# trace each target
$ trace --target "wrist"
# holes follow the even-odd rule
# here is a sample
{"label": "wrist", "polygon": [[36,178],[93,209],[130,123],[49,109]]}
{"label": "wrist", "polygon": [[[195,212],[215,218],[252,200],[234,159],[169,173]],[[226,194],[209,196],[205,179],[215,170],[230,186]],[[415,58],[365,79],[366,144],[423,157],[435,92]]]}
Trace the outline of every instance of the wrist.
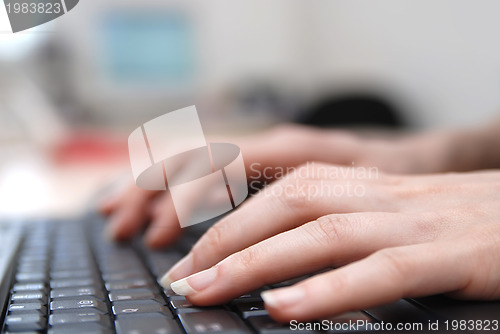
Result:
{"label": "wrist", "polygon": [[498,135],[498,128],[489,126],[468,130],[458,131],[455,135],[456,140],[455,140],[451,150],[450,149],[451,160],[456,162],[457,167],[453,170],[461,171],[476,170],[481,169],[496,168],[500,167],[500,153],[497,147]]}
{"label": "wrist", "polygon": [[492,144],[489,132],[482,128],[472,129],[451,130],[443,133],[443,150],[442,155],[443,164],[440,171],[468,171],[494,167],[494,162],[488,151],[490,150]]}
{"label": "wrist", "polygon": [[387,172],[399,174],[414,173],[414,174],[443,172],[453,170],[457,170],[457,156],[463,146],[462,142],[467,140],[467,135],[457,131],[436,131],[406,135],[369,141],[364,146],[365,156],[369,162]]}

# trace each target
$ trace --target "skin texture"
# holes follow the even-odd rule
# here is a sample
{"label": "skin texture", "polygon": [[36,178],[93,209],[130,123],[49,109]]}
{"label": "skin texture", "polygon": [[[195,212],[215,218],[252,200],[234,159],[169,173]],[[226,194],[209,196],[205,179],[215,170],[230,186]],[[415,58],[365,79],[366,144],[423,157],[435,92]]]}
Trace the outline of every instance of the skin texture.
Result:
{"label": "skin texture", "polygon": [[[254,163],[262,169],[295,166],[294,172],[272,183],[207,231],[186,257],[169,271],[163,281],[167,286],[171,282],[196,305],[210,305],[225,302],[265,284],[274,283],[329,267],[339,268],[316,276],[287,288],[276,289],[263,296],[271,316],[280,321],[312,319],[390,302],[403,297],[412,297],[444,292],[458,298],[493,299],[500,298],[500,171],[441,174],[448,170],[460,171],[500,166],[499,155],[487,142],[497,140],[498,126],[491,126],[469,131],[446,131],[394,137],[367,137],[339,131],[321,131],[309,128],[286,126],[236,142],[241,147],[250,180],[258,176]],[[180,230],[168,192],[148,192],[134,187],[102,204],[101,211],[112,217],[107,232],[112,239],[123,240],[135,235],[150,221],[144,241],[151,247],[162,247],[176,239]],[[354,172],[375,165],[378,171],[368,177]]]}
{"label": "skin texture", "polygon": [[[364,196],[311,195],[301,190],[318,188],[325,178],[292,175],[272,185],[273,189],[288,188],[288,195],[274,196],[262,193],[251,199],[239,209],[213,226],[196,244],[184,262],[169,273],[169,279],[174,281],[208,268],[215,273],[213,283],[194,275],[187,278],[187,282],[193,290],[188,295],[191,302],[200,305],[223,303],[266,284],[274,283],[329,267],[340,268],[306,280],[289,288],[279,289],[264,297],[271,315],[280,321],[306,320],[394,301],[402,297],[413,297],[445,292],[464,298],[493,299],[500,297],[500,208],[500,172],[477,172],[471,173],[419,176],[397,176],[381,173],[376,180],[358,180],[349,177],[331,178],[325,184],[330,187],[347,186],[348,182],[366,189]],[[308,165],[297,169],[304,175],[313,175],[318,168],[343,168],[333,165]],[[309,298],[289,302],[295,295]]]}

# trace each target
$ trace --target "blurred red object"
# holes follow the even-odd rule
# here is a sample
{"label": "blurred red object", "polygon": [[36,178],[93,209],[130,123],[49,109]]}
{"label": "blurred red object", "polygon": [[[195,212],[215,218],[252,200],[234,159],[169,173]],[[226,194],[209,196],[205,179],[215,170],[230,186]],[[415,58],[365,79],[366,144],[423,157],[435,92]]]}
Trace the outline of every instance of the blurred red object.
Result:
{"label": "blurred red object", "polygon": [[53,149],[52,156],[56,163],[61,164],[73,164],[77,163],[92,164],[102,164],[114,162],[128,161],[128,146],[126,137],[93,132],[78,132],[71,135]]}

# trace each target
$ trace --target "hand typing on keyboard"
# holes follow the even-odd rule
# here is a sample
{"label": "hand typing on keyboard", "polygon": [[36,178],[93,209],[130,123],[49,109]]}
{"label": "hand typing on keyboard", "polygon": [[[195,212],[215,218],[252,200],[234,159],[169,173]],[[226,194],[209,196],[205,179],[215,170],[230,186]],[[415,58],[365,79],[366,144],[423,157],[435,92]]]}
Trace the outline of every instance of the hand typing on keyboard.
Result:
{"label": "hand typing on keyboard", "polygon": [[[288,127],[240,143],[246,161],[249,178],[267,171],[272,179],[272,171],[279,171],[279,167],[299,166],[286,176],[263,189],[238,209],[217,223],[196,243],[191,252],[164,276],[162,284],[185,296],[195,305],[206,306],[225,302],[262,286],[331,267],[339,268],[312,277],[294,285],[265,292],[263,297],[270,314],[278,320],[307,320],[392,302],[402,297],[413,297],[445,292],[460,298],[494,299],[500,297],[500,210],[498,204],[500,192],[500,171],[453,174],[407,175],[401,173],[420,173],[500,167],[499,154],[492,158],[494,148],[486,143],[499,140],[493,127],[479,131],[443,132],[405,137],[398,140],[380,139],[362,139],[348,133]],[[153,220],[146,233],[146,242],[153,247],[163,246],[174,240],[180,232],[168,193],[148,192],[134,188],[102,205],[101,210],[112,216],[108,232],[113,239],[127,239],[139,231],[148,220]],[[324,161],[328,163],[303,163],[307,161]],[[337,164],[352,164],[343,168]]]}

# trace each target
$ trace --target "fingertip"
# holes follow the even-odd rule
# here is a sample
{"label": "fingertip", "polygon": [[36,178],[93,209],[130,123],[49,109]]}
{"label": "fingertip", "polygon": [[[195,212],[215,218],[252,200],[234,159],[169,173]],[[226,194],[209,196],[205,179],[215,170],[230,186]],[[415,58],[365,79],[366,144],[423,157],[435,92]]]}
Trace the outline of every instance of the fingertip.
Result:
{"label": "fingertip", "polygon": [[279,305],[276,299],[273,295],[273,292],[269,290],[268,290],[261,292],[261,297],[263,300],[266,306],[268,306],[271,308],[278,308],[279,306]]}
{"label": "fingertip", "polygon": [[192,288],[186,278],[179,280],[172,283],[171,282],[170,288],[177,294],[182,296],[186,296],[191,295],[197,292],[196,290]]}
{"label": "fingertip", "polygon": [[277,308],[270,307],[270,306],[266,304],[265,306],[267,311],[268,311],[269,316],[275,320],[276,321],[282,323],[286,323],[292,320],[297,320],[296,317],[288,316],[281,309]]}
{"label": "fingertip", "polygon": [[143,239],[145,244],[150,248],[155,249],[159,249],[164,247],[170,244],[175,241],[180,233],[180,228],[176,226],[163,226],[159,227],[157,223],[153,222],[146,232]]}
{"label": "fingertip", "polygon": [[262,297],[265,303],[272,307],[277,308],[290,307],[295,305],[299,303],[305,299],[306,295],[305,290],[300,286],[292,286],[288,287],[270,290],[265,291],[261,293],[261,297]]}
{"label": "fingertip", "polygon": [[171,289],[171,285],[174,281],[171,277],[168,271],[166,274],[165,274],[161,277],[159,282],[161,286],[165,289]]}
{"label": "fingertip", "polygon": [[143,240],[144,244],[149,248],[154,249],[159,249],[163,248],[166,244],[166,242],[155,234],[151,233],[148,229],[148,232],[144,235]]}
{"label": "fingertip", "polygon": [[284,322],[300,317],[300,314],[294,314],[294,310],[300,309],[301,303],[306,299],[306,292],[302,287],[298,286],[289,287],[276,289],[263,291],[261,294],[261,298],[263,299],[265,306],[271,316],[277,321]]}
{"label": "fingertip", "polygon": [[115,200],[111,198],[107,198],[100,202],[97,206],[97,211],[102,214],[108,216],[116,209],[116,202]]}
{"label": "fingertip", "polygon": [[193,261],[193,257],[192,253],[188,253],[185,257],[180,260],[166,272],[160,281],[161,285],[166,288],[170,288],[170,285],[175,281],[188,276],[192,274]]}
{"label": "fingertip", "polygon": [[134,217],[129,215],[125,210],[120,210],[113,213],[110,218],[104,232],[106,237],[113,241],[124,241],[128,239],[133,236],[141,225],[139,222],[133,223]]}

